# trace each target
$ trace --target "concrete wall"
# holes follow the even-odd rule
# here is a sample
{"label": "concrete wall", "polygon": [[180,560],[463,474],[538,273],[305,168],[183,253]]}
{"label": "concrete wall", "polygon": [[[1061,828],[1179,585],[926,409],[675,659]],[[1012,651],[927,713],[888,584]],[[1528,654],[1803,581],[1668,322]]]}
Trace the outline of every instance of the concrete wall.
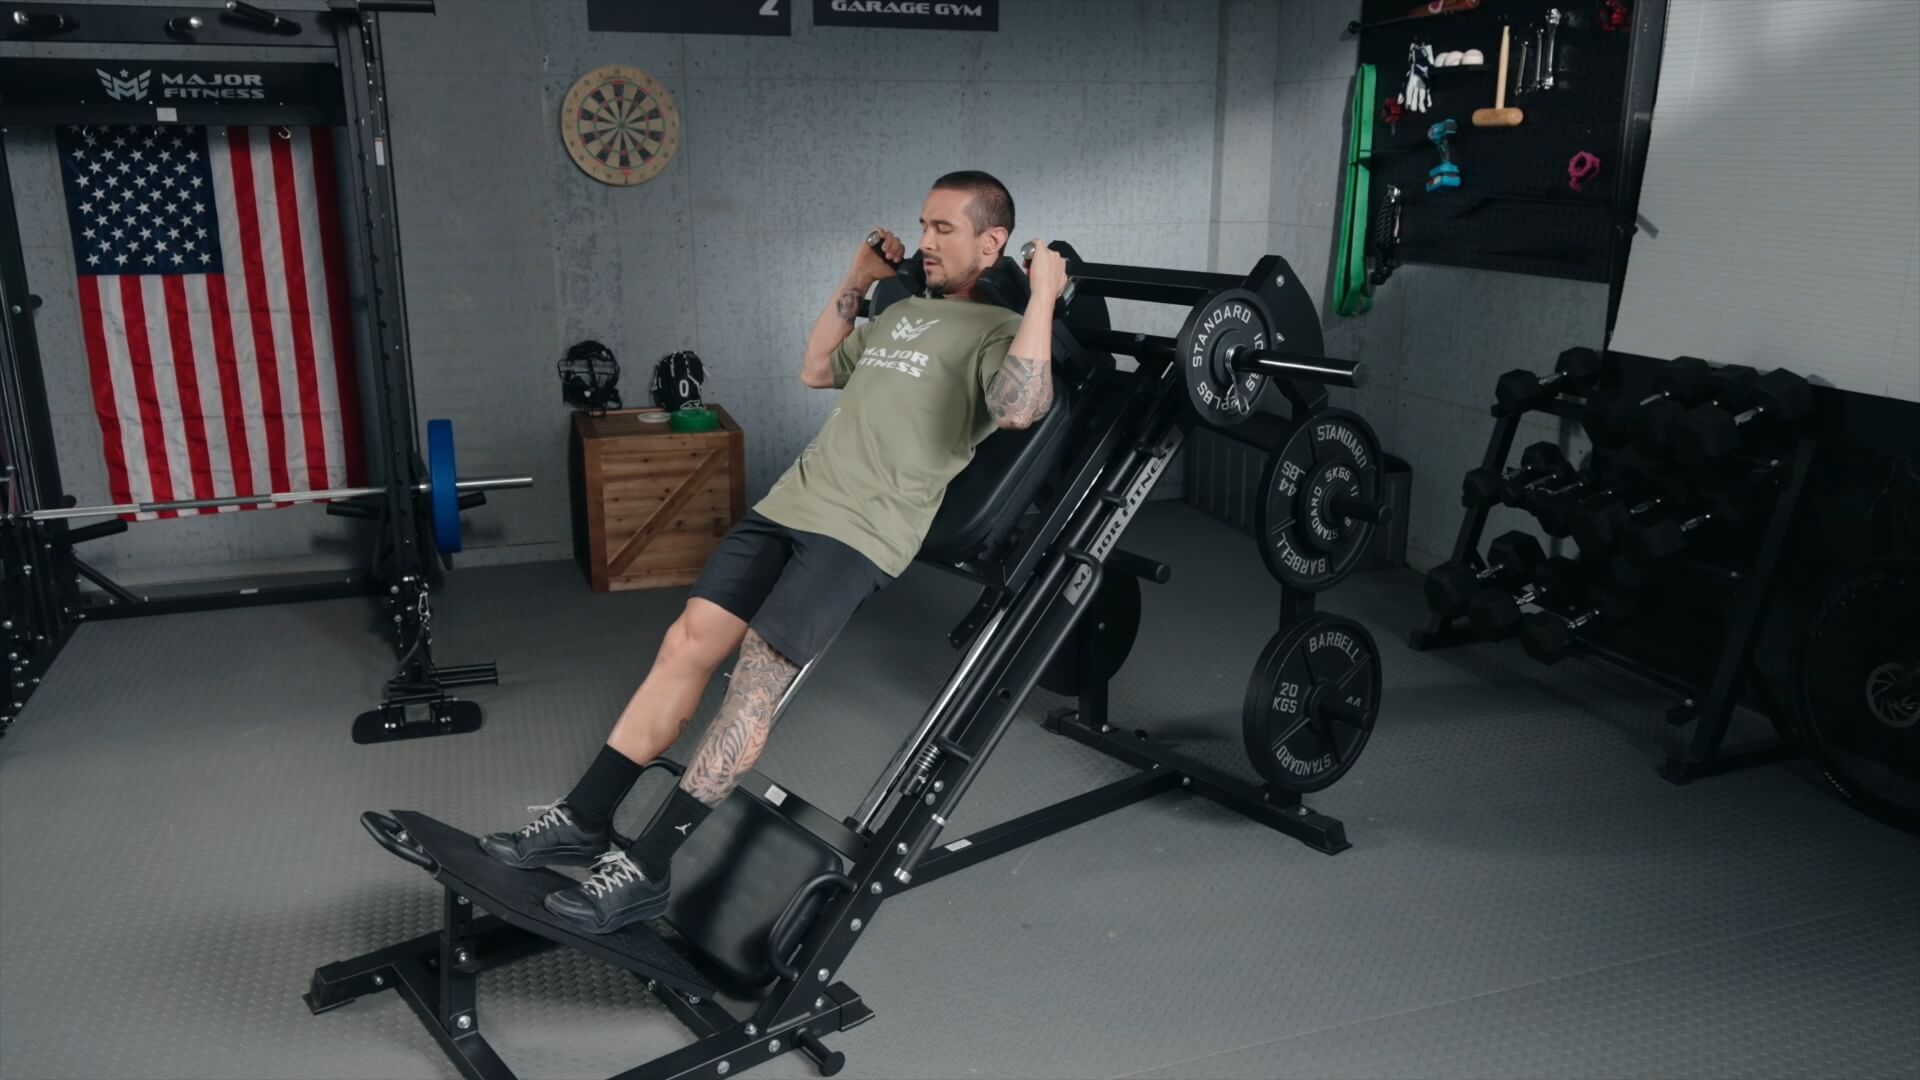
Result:
{"label": "concrete wall", "polygon": [[[750,498],[764,491],[831,409],[833,391],[805,391],[793,376],[806,332],[863,233],[876,223],[911,232],[929,180],[950,168],[983,167],[1006,180],[1019,204],[1018,237],[1066,237],[1091,260],[1241,271],[1269,250],[1286,256],[1327,313],[1354,42],[1340,33],[1358,0],[1019,0],[1004,5],[998,35],[813,29],[808,5],[797,5],[791,39],[588,33],[584,0],[457,0],[433,17],[386,18],[396,168],[420,415],[455,421],[463,473],[531,472],[540,483],[469,515],[468,564],[568,556],[564,445],[568,419],[552,369],[567,344],[592,336],[621,357],[629,403],[643,401],[650,364],[669,351],[696,349],[712,373],[708,393],[748,429]],[[1561,347],[1601,344],[1606,287],[1430,266],[1406,266],[1363,317],[1322,316],[1329,352],[1369,363],[1373,385],[1332,398],[1361,412],[1415,472],[1409,555],[1419,565],[1446,557],[1460,518],[1456,485],[1485,447],[1492,380],[1507,367],[1548,365]],[[77,327],[52,138],[24,128],[7,135],[32,280],[47,301],[39,322],[68,489],[89,498],[106,488]],[[132,580],[357,564],[364,557],[353,524],[298,510],[148,524],[92,547],[96,562]],[[634,189],[602,186],[572,165],[556,132],[558,104],[580,73],[614,61],[647,69],[675,94],[685,124],[682,151],[657,179]],[[1178,329],[1179,311],[1123,302],[1115,323],[1162,334]],[[1157,494],[1177,494],[1183,471],[1174,469]],[[1525,439],[1562,435],[1532,422]]]}
{"label": "concrete wall", "polygon": [[[814,30],[808,5],[797,5],[791,39],[588,33],[583,0],[442,0],[438,16],[385,19],[405,270],[420,415],[454,420],[463,473],[532,472],[536,489],[495,494],[489,507],[468,515],[468,564],[569,556],[564,444],[568,421],[552,366],[569,343],[592,336],[620,356],[628,403],[642,402],[652,362],[679,348],[699,351],[712,377],[707,392],[748,430],[750,498],[762,493],[830,411],[833,392],[803,389],[795,378],[806,333],[865,232],[878,223],[912,234],[929,181],[950,168],[986,168],[1007,182],[1018,204],[1018,237],[1064,237],[1098,261],[1211,268],[1221,232],[1217,96],[1224,38],[1235,42],[1234,63],[1262,64],[1262,35],[1230,36],[1216,0],[1016,0],[1003,6],[1000,33]],[[132,581],[359,563],[346,523],[304,509],[145,525],[92,547],[94,561]],[[51,138],[8,137],[35,288],[49,299],[40,324],[69,490],[90,498],[106,487],[77,331]],[[557,110],[570,84],[590,68],[618,61],[659,77],[680,104],[685,132],[679,156],[651,183],[621,190],[597,183],[572,165],[557,134]],[[1231,216],[1265,204],[1265,178],[1255,162],[1232,158]],[[1178,328],[1180,312],[1125,303],[1114,314],[1125,325],[1167,334]],[[1272,23],[1271,5],[1234,1],[1237,18]],[[1235,101],[1260,115],[1259,93]],[[1251,265],[1238,248],[1226,264]]]}

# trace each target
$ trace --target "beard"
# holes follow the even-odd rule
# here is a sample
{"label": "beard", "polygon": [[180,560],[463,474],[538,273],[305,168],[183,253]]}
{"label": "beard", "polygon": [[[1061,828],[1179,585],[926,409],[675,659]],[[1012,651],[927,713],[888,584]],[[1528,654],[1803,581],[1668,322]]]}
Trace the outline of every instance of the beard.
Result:
{"label": "beard", "polygon": [[936,283],[930,274],[928,281],[927,296],[936,299],[941,298],[950,293],[963,292],[972,280],[971,276],[962,279],[954,273],[950,265],[943,261],[939,266],[940,280]]}

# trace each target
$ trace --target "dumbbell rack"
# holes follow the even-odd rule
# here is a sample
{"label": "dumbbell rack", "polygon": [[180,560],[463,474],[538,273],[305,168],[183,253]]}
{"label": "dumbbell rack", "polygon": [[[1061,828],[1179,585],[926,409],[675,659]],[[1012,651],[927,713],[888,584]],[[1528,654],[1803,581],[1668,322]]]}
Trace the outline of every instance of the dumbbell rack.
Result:
{"label": "dumbbell rack", "polygon": [[[1732,753],[1723,752],[1723,745],[1745,677],[1754,662],[1754,650],[1779,576],[1780,562],[1813,456],[1814,440],[1803,436],[1796,441],[1781,484],[1767,512],[1764,531],[1750,566],[1735,567],[1743,581],[1731,604],[1710,677],[1700,683],[1647,658],[1660,652],[1621,625],[1603,623],[1600,633],[1585,632],[1574,642],[1575,653],[1600,665],[1629,674],[1676,694],[1679,700],[1667,710],[1665,719],[1676,728],[1692,723],[1695,728],[1684,744],[1671,749],[1659,772],[1675,784],[1784,760],[1798,755],[1798,747],[1782,738]],[[1435,615],[1423,626],[1408,632],[1410,647],[1423,652],[1480,639],[1460,618]],[[1479,549],[1491,506],[1470,507],[1456,536],[1451,560],[1473,570],[1487,568]],[[1492,408],[1496,421],[1481,466],[1498,474],[1510,455],[1523,412]],[[1578,398],[1554,396],[1533,404],[1527,411],[1579,421],[1581,404]],[[1577,615],[1563,602],[1547,596],[1534,606],[1565,619]],[[1597,392],[1616,392],[1611,386]]]}

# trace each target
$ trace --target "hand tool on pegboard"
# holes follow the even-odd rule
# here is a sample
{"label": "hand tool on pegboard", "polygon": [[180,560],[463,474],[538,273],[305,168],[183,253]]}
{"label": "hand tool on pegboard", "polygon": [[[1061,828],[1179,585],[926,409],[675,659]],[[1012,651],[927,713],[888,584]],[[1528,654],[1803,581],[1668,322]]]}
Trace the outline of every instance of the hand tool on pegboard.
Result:
{"label": "hand tool on pegboard", "polygon": [[1503,25],[1496,88],[1496,103],[1494,107],[1478,109],[1472,114],[1472,124],[1477,127],[1515,127],[1522,123],[1524,116],[1522,109],[1506,106],[1506,79],[1509,55],[1510,28]]}

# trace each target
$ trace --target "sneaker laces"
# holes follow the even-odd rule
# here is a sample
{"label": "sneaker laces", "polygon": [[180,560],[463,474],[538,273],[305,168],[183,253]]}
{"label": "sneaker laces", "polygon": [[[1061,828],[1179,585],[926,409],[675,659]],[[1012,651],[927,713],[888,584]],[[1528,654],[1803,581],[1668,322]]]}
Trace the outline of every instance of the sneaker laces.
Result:
{"label": "sneaker laces", "polygon": [[561,802],[543,806],[528,806],[527,811],[541,815],[520,830],[516,836],[523,838],[531,837],[547,829],[572,826],[574,823]]}
{"label": "sneaker laces", "polygon": [[645,880],[644,874],[629,858],[624,850],[609,850],[595,861],[595,872],[580,886],[591,895],[597,897],[606,895],[619,886]]}

